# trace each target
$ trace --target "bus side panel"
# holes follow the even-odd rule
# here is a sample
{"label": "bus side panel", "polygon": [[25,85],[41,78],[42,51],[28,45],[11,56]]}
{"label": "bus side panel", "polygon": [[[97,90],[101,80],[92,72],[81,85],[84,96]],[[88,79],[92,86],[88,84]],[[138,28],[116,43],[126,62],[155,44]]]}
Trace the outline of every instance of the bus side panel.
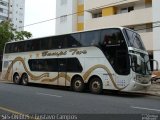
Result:
{"label": "bus side panel", "polygon": [[12,60],[9,55],[4,55],[3,58],[2,70],[1,79],[4,80],[8,81],[12,81],[13,75],[13,67]]}
{"label": "bus side panel", "polygon": [[[87,83],[88,81],[92,76],[96,76],[100,78],[102,82],[103,86],[103,89],[115,89],[112,82],[115,78],[115,75],[113,73],[112,68],[107,60],[103,57],[92,57],[88,58],[85,58],[85,65],[84,78]],[[112,81],[110,77],[110,76],[112,76]]]}

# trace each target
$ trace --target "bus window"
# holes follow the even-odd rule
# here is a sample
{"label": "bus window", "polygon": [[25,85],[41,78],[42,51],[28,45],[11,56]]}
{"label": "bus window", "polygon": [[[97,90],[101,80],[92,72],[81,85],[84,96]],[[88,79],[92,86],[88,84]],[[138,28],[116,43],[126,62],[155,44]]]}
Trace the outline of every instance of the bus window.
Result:
{"label": "bus window", "polygon": [[36,72],[40,71],[49,72],[82,72],[82,70],[83,70],[81,65],[78,59],[76,58],[61,58],[55,59],[55,58],[53,59],[31,59],[28,61],[29,65],[31,71],[36,71]]}
{"label": "bus window", "polygon": [[28,61],[29,65],[31,71],[36,71],[36,72],[40,71],[47,72],[58,72],[59,67],[58,66],[58,60],[56,59],[31,59]]}
{"label": "bus window", "polygon": [[30,41],[27,41],[26,44],[26,51],[36,51],[40,50],[40,41],[38,40],[34,40]]}
{"label": "bus window", "polygon": [[13,53],[18,52],[18,43],[14,43],[12,47],[13,47],[12,50],[13,48]]}
{"label": "bus window", "polygon": [[81,42],[82,46],[97,46],[99,42],[100,36],[100,31],[91,31],[93,32],[89,32],[81,33]]}
{"label": "bus window", "polygon": [[124,32],[126,35],[128,39],[127,40],[129,46],[132,47],[136,47],[134,48],[145,50],[145,48],[142,42],[140,35],[135,32],[132,31],[127,29],[124,29],[125,32]]}
{"label": "bus window", "polygon": [[67,59],[67,72],[82,72],[83,69],[82,68],[81,64],[77,58],[71,58]]}
{"label": "bus window", "polygon": [[5,53],[10,53],[11,51],[11,44],[6,44],[5,51]]}
{"label": "bus window", "polygon": [[62,42],[63,40],[61,36],[56,36],[52,38],[51,47],[51,49],[60,49],[62,46]]}
{"label": "bus window", "polygon": [[63,58],[59,58],[58,60],[58,64],[59,72],[66,72],[67,66],[66,67],[67,61],[67,60]]}
{"label": "bus window", "polygon": [[116,73],[121,74],[119,75],[124,75],[129,74],[129,66],[126,64],[129,63],[129,59],[128,54],[127,46],[124,41],[124,38],[122,32],[118,29],[109,29],[107,30],[103,30],[101,33],[101,42],[100,46],[104,54],[114,69]]}
{"label": "bus window", "polygon": [[101,36],[103,43],[105,46],[115,46],[120,45],[123,40],[124,42],[124,38],[121,31],[117,29],[112,29],[108,30],[103,30]]}
{"label": "bus window", "polygon": [[52,38],[50,37],[46,38],[42,38],[40,41],[41,45],[40,49],[41,47],[41,50],[46,50],[51,49],[51,46]]}
{"label": "bus window", "polygon": [[26,51],[32,51],[32,41],[28,41],[27,40],[26,44],[25,48],[26,46]]}
{"label": "bus window", "polygon": [[57,72],[59,68],[58,65],[58,59],[46,59],[45,61],[47,62],[48,66],[47,71]]}
{"label": "bus window", "polygon": [[70,34],[72,35],[67,35],[67,47],[80,47],[81,46],[80,39],[80,34]]}
{"label": "bus window", "polygon": [[40,41],[38,40],[33,40],[32,43],[31,47],[33,48],[31,48],[33,52],[34,51],[40,50]]}
{"label": "bus window", "polygon": [[25,42],[19,42],[15,45],[17,45],[17,52],[24,52],[25,48],[24,50],[25,46],[24,48]]}

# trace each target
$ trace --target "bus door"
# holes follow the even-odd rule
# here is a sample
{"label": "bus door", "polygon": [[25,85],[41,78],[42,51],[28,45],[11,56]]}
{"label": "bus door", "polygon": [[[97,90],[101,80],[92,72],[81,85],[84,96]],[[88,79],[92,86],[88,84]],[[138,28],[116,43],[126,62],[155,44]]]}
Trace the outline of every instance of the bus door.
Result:
{"label": "bus door", "polygon": [[67,60],[63,58],[59,58],[61,59],[58,59],[58,68],[59,66],[58,78],[57,85],[62,86],[66,86],[66,78],[67,74],[66,69],[67,69],[66,65],[67,67]]}
{"label": "bus door", "polygon": [[115,59],[116,57],[115,64],[115,69],[117,74],[116,78],[116,82],[119,87],[122,88],[123,88],[129,84],[131,79],[130,68],[129,59],[127,51],[123,50],[118,50],[117,52],[116,50],[116,55]]}

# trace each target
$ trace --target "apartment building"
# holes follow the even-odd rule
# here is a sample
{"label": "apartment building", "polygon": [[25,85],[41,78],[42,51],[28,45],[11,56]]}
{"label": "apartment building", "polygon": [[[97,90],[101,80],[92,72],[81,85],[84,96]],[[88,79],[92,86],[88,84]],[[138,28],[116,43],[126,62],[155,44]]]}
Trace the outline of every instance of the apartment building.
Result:
{"label": "apartment building", "polygon": [[14,28],[15,28],[19,31],[23,30],[24,29],[20,26],[24,26],[24,16],[25,4],[25,0],[0,0],[0,22],[4,20],[11,20],[12,24],[13,22]]}
{"label": "apartment building", "polygon": [[9,11],[8,4],[9,4],[8,0],[0,0],[0,22],[9,18],[8,17],[9,12],[7,11]]}
{"label": "apartment building", "polygon": [[9,17],[14,25],[15,28],[19,31],[23,30],[22,26],[24,26],[24,16],[25,4],[25,0],[8,0],[10,1],[9,4],[10,8],[10,12]]}
{"label": "apartment building", "polygon": [[56,34],[61,34],[73,32],[77,31],[81,31],[85,30],[102,28],[106,27],[121,26],[128,27],[135,30],[136,31],[140,34],[145,45],[149,53],[151,58],[158,60],[160,65],[160,34],[159,36],[160,30],[160,15],[158,11],[160,11],[160,0],[57,0],[57,8],[56,16],[60,18],[56,20]]}

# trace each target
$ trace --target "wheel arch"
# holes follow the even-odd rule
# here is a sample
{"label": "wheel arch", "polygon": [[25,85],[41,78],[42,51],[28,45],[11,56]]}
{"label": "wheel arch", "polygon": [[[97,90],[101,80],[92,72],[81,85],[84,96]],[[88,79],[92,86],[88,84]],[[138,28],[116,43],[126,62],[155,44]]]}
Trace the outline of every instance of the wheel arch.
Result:
{"label": "wheel arch", "polygon": [[21,79],[23,75],[27,75],[27,76],[29,75],[25,72],[23,72],[21,76]]}
{"label": "wheel arch", "polygon": [[77,77],[79,77],[84,81],[83,77],[81,75],[77,74],[73,76],[72,75],[71,82],[71,86],[73,82],[73,80]]}

